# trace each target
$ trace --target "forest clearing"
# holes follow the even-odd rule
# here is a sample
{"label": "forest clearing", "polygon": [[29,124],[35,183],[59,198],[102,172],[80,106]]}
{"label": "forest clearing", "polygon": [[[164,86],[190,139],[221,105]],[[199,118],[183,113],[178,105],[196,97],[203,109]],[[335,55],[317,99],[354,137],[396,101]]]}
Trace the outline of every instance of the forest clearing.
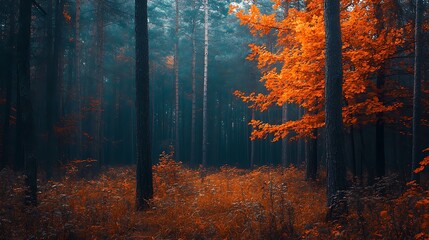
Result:
{"label": "forest clearing", "polygon": [[3,234],[1,239],[194,239],[425,239],[429,217],[429,192],[414,184],[410,184],[404,189],[394,177],[386,178],[371,187],[354,186],[347,194],[348,214],[335,222],[326,222],[326,197],[323,179],[315,182],[305,181],[304,172],[292,166],[288,168],[259,167],[253,170],[242,170],[230,167],[223,167],[204,176],[198,171],[185,168],[182,164],[171,159],[171,155],[165,154],[154,168],[154,197],[150,204],[150,209],[144,212],[136,212],[134,204],[135,187],[134,168],[111,168],[104,171],[98,176],[91,179],[82,179],[83,175],[89,176],[88,168],[91,163],[80,162],[71,164],[64,170],[69,172],[64,179],[58,182],[53,181],[40,186],[39,198],[40,204],[36,209],[23,205],[22,199],[23,189],[19,183],[22,179],[15,179],[7,172],[1,172],[2,183],[15,183],[1,188],[2,196],[0,206],[6,219],[2,219],[0,230]]}
{"label": "forest clearing", "polygon": [[45,239],[322,239],[429,239],[429,0],[42,0],[0,0],[0,240]]}

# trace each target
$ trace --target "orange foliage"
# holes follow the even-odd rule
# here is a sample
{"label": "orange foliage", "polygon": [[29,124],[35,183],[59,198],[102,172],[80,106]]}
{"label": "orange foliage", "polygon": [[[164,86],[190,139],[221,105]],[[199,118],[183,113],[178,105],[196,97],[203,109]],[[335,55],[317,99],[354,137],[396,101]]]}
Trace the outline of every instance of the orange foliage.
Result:
{"label": "orange foliage", "polygon": [[95,99],[97,98],[90,97],[89,99],[89,103],[88,105],[83,107],[83,111],[90,112],[94,112],[103,111],[102,106],[102,101],[99,99]]}
{"label": "orange foliage", "polygon": [[115,57],[115,58],[117,61],[128,62],[126,63],[133,61],[133,58],[127,55],[127,49],[125,47],[121,47],[120,49],[119,47],[119,51],[118,53]]}
{"label": "orange foliage", "polygon": [[[238,91],[234,94],[253,107],[263,111],[274,105],[281,106],[285,103],[296,104],[306,109],[306,113],[300,120],[293,120],[280,124],[272,124],[254,120],[250,123],[253,127],[252,138],[263,138],[272,133],[275,141],[284,137],[293,131],[300,137],[311,135],[313,129],[324,126],[324,57],[325,38],[322,0],[308,1],[305,12],[291,8],[287,18],[281,20],[274,14],[263,14],[254,3],[248,11],[241,10],[237,12],[237,6],[232,6],[230,12],[235,14],[242,24],[248,26],[252,34],[259,36],[274,34],[277,38],[275,49],[268,49],[265,45],[249,44],[251,52],[247,59],[256,61],[262,73],[261,81],[269,92],[265,94],[259,93],[246,94]],[[343,120],[346,125],[364,124],[370,122],[374,122],[376,114],[382,112],[392,112],[403,105],[397,101],[387,105],[379,100],[377,93],[377,88],[373,80],[376,74],[389,59],[396,54],[398,48],[404,44],[404,30],[395,26],[391,26],[381,29],[377,27],[381,24],[376,15],[376,5],[380,4],[382,9],[385,22],[394,22],[395,16],[392,4],[373,0],[358,1],[350,0],[342,0],[341,22],[343,39],[343,58],[344,80],[343,87],[344,97]],[[274,9],[278,8],[282,1],[276,0],[274,4]]]}
{"label": "orange foliage", "polygon": [[11,171],[5,170],[0,172],[0,224],[0,239],[117,239],[307,239],[427,239],[429,235],[429,192],[414,183],[409,183],[406,191],[402,191],[402,186],[396,179],[385,179],[370,187],[354,186],[345,194],[349,212],[339,222],[325,222],[326,208],[325,186],[323,182],[305,182],[303,171],[296,168],[282,168],[262,167],[253,171],[224,167],[215,172],[210,172],[204,176],[201,172],[184,168],[180,162],[172,161],[173,152],[162,154],[159,164],[153,167],[154,173],[155,195],[151,204],[152,208],[144,212],[136,212],[134,207],[135,187],[135,168],[107,169],[98,176],[91,179],[77,178],[77,173],[95,164],[94,160],[77,160],[65,167],[71,171],[61,181],[39,182],[39,205],[35,208],[25,206],[22,200],[25,191],[23,176],[14,176]]}
{"label": "orange foliage", "polygon": [[[77,179],[74,170],[61,181],[53,181],[44,184],[40,183],[39,206],[32,209],[21,204],[23,189],[20,184],[0,184],[0,215],[3,219],[0,225],[0,231],[6,239],[25,239],[33,236],[37,239],[139,239],[143,236],[148,238],[171,239],[262,239],[268,236],[276,239],[299,236],[305,230],[305,224],[321,221],[325,213],[325,191],[322,183],[309,183],[303,180],[303,172],[295,168],[284,169],[266,167],[250,171],[227,167],[223,167],[220,171],[209,173],[203,178],[200,172],[184,168],[180,162],[174,162],[169,154],[162,154],[160,163],[154,167],[155,194],[151,209],[142,213],[136,212],[134,207],[135,187],[135,168],[108,169],[94,179]],[[93,163],[79,160],[67,167],[73,170],[77,164],[82,167]],[[0,180],[13,178],[0,175]],[[31,216],[38,215],[37,221]],[[6,186],[14,186],[6,191]],[[31,211],[35,215],[27,215]]]}
{"label": "orange foliage", "polygon": [[72,18],[68,12],[68,11],[64,9],[63,11],[63,15],[64,19],[67,23],[70,23],[72,19]]}
{"label": "orange foliage", "polygon": [[170,56],[165,57],[165,64],[168,69],[173,69],[174,65],[174,56],[170,55]]}
{"label": "orange foliage", "polygon": [[[427,166],[429,165],[429,156],[426,156],[419,164],[420,166],[416,169],[414,171],[415,173],[419,173],[423,171],[426,167]],[[425,152],[429,151],[429,148],[428,148],[423,151]]]}

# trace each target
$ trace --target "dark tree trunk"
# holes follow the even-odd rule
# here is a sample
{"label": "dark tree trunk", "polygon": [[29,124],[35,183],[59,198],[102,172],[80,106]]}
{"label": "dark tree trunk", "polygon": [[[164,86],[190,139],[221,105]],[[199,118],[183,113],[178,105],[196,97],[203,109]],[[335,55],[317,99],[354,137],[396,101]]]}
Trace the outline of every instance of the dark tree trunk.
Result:
{"label": "dark tree trunk", "polygon": [[74,64],[75,70],[76,87],[77,107],[77,116],[78,114],[77,123],[77,135],[76,133],[77,141],[77,155],[78,159],[82,159],[82,114],[81,83],[80,60],[81,56],[80,33],[80,20],[81,4],[81,0],[76,0],[75,26],[75,60]]}
{"label": "dark tree trunk", "polygon": [[356,152],[355,135],[355,131],[354,126],[351,126],[350,129],[351,146],[352,154],[352,160],[351,164],[353,177],[356,177],[357,175],[357,167]]}
{"label": "dark tree trunk", "polygon": [[208,61],[209,33],[208,35],[209,27],[209,9],[208,0],[203,0],[204,10],[204,69],[203,92],[203,116],[202,149],[202,166],[207,168],[207,149],[208,141],[207,136],[208,138],[207,127],[208,123],[207,110],[207,102],[208,80]]}
{"label": "dark tree trunk", "polygon": [[[297,152],[298,150],[297,157],[297,165],[299,165],[305,162],[305,139],[301,138],[298,140],[297,147]],[[300,107],[298,108],[299,120],[302,117],[303,109],[304,108]]]}
{"label": "dark tree trunk", "polygon": [[148,30],[147,0],[135,0],[135,22],[136,44],[136,113],[137,135],[137,170],[136,174],[137,178],[136,195],[136,206],[137,210],[143,210],[149,207],[149,201],[153,196],[153,183],[152,174],[151,151],[150,113],[149,82],[149,53]]}
{"label": "dark tree trunk", "polygon": [[[289,137],[287,136],[283,138],[282,137],[281,150],[281,162],[283,167],[288,167],[291,162],[290,159],[290,155],[291,155],[288,148],[289,142]],[[282,122],[283,124],[287,122],[288,120],[288,104],[286,103],[285,102],[282,106]]]}
{"label": "dark tree trunk", "polygon": [[317,176],[318,165],[317,156],[317,129],[313,130],[314,137],[308,137],[308,138],[305,142],[305,148],[306,157],[305,155],[306,163],[306,180],[312,180],[312,181],[316,180]]}
{"label": "dark tree trunk", "polygon": [[95,118],[95,129],[93,149],[93,154],[94,158],[98,161],[99,165],[104,164],[103,151],[103,143],[104,139],[103,130],[103,124],[102,120],[103,112],[103,107],[104,77],[104,71],[103,67],[104,63],[103,59],[104,55],[104,9],[104,0],[98,0],[96,4],[96,19],[96,39],[97,37],[96,46],[96,70],[95,74],[96,80],[96,99],[98,100],[96,109]]}
{"label": "dark tree trunk", "polygon": [[326,136],[326,153],[327,175],[327,187],[328,207],[330,207],[330,213],[328,217],[334,218],[342,213],[342,209],[339,205],[335,196],[342,190],[346,189],[343,144],[343,133],[342,110],[342,81],[343,77],[342,66],[342,47],[340,21],[340,0],[325,0],[324,5],[326,44],[326,64],[325,69],[326,73],[325,88],[325,104]]}
{"label": "dark tree trunk", "polygon": [[0,170],[4,168],[8,164],[10,164],[9,157],[9,150],[10,142],[9,137],[10,123],[10,119],[12,100],[12,86],[15,81],[16,77],[16,54],[15,45],[16,39],[15,35],[16,29],[16,16],[15,18],[17,4],[13,1],[10,1],[9,27],[9,35],[8,44],[9,52],[8,56],[10,61],[9,64],[9,68],[7,69],[5,89],[6,91],[6,100],[4,108],[4,115],[2,137],[2,142],[1,140],[2,147],[0,163]]}
{"label": "dark tree trunk", "polygon": [[[421,155],[422,147],[420,142],[421,126],[421,116],[422,112],[421,99],[421,92],[422,70],[422,31],[423,5],[422,0],[417,0],[416,3],[415,31],[415,51],[414,74],[413,103],[413,110],[412,133],[412,170],[417,168],[421,159],[422,153]],[[418,174],[413,171],[412,174],[412,179],[419,183],[420,178],[419,174]]]}
{"label": "dark tree trunk", "polygon": [[[384,116],[383,112],[377,113],[376,130],[376,151],[375,172],[375,176],[378,178],[385,176],[385,144],[384,129],[385,131],[384,122]],[[378,71],[376,80],[376,84],[378,93],[378,97],[381,103],[384,101],[384,92],[385,78],[383,65],[379,71]],[[378,21],[376,27],[377,31],[377,35],[381,34],[385,27],[382,7],[380,2],[375,5],[376,13],[376,17]]]}
{"label": "dark tree trunk", "polygon": [[[255,163],[255,140],[251,140],[251,144],[250,149],[251,147],[250,151],[251,149],[250,158],[250,168],[253,168]],[[252,115],[251,117],[253,121],[255,118],[255,111],[256,110],[252,109]]]}
{"label": "dark tree trunk", "polygon": [[17,128],[21,129],[20,134],[17,138],[19,151],[21,151],[24,164],[25,176],[25,182],[27,186],[25,203],[32,205],[37,205],[37,163],[34,154],[34,132],[33,111],[31,93],[30,68],[30,49],[31,27],[31,14],[32,0],[20,0],[19,17],[19,37],[17,41],[17,67],[18,87],[19,93],[18,97],[19,101],[18,109],[20,117],[17,123]]}
{"label": "dark tree trunk", "polygon": [[[377,114],[376,129],[376,151],[375,174],[377,178],[379,178],[385,176],[385,149],[384,124],[383,115],[385,115],[381,112]],[[383,92],[385,80],[384,74],[382,68],[378,73],[376,82],[378,91],[379,91],[378,95],[381,102],[383,102],[384,96]]]}
{"label": "dark tree trunk", "polygon": [[176,13],[175,20],[175,33],[174,56],[174,61],[175,83],[175,156],[178,161],[180,158],[180,128],[179,105],[180,107],[179,98],[179,44],[179,0],[175,0],[175,9]]}
{"label": "dark tree trunk", "polygon": [[196,0],[193,0],[192,3],[193,16],[192,21],[192,101],[191,132],[191,155],[190,157],[191,161],[190,161],[192,166],[197,166],[195,155],[196,155],[195,147],[196,145],[196,26],[196,18],[195,14],[196,8]]}
{"label": "dark tree trunk", "polygon": [[[288,147],[289,143],[289,137],[287,136],[282,139],[281,152],[281,162],[283,167],[287,167],[290,163],[290,155]],[[282,124],[286,123],[289,119],[288,114],[288,103],[283,103],[282,108]],[[286,0],[283,2],[284,14],[284,18],[285,20],[288,16],[289,6],[289,2],[290,1]]]}
{"label": "dark tree trunk", "polygon": [[[59,116],[59,105],[60,99],[59,95],[60,67],[59,67],[61,55],[62,34],[63,12],[64,0],[56,0],[54,39],[52,36],[52,25],[48,22],[48,56],[49,60],[48,67],[47,92],[46,90],[47,118],[46,125],[48,132],[48,141],[46,153],[47,153],[46,164],[46,170],[47,178],[50,179],[52,175],[52,166],[55,161],[58,160],[58,142],[55,131],[55,124],[57,124]],[[49,0],[48,16],[48,20],[52,18],[52,2]]]}

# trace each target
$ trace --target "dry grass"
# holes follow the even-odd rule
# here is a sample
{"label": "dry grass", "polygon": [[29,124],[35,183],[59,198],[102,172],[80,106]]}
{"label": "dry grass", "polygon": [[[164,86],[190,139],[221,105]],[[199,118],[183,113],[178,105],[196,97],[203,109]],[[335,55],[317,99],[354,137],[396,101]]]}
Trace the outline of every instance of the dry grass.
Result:
{"label": "dry grass", "polygon": [[[425,239],[428,229],[428,192],[413,185],[406,193],[379,199],[383,203],[377,204],[377,199],[357,201],[362,195],[368,194],[366,189],[354,190],[349,193],[350,211],[342,222],[332,223],[324,223],[326,197],[323,183],[311,183],[304,181],[304,172],[293,167],[287,169],[264,167],[250,171],[227,167],[211,173],[187,169],[179,163],[173,161],[170,154],[162,154],[160,163],[154,167],[155,196],[150,210],[143,212],[134,212],[135,175],[133,168],[118,168],[106,170],[95,179],[87,180],[75,177],[80,170],[73,166],[66,177],[58,182],[49,182],[40,186],[39,200],[40,204],[36,209],[22,205],[23,192],[22,179],[4,170],[0,176],[0,239],[194,239],[326,239],[361,238],[366,235],[369,239],[397,236]],[[408,217],[404,223],[394,220],[409,214],[412,209],[413,222]],[[393,232],[406,226],[407,232]],[[395,203],[393,208],[388,204],[390,200]]]}

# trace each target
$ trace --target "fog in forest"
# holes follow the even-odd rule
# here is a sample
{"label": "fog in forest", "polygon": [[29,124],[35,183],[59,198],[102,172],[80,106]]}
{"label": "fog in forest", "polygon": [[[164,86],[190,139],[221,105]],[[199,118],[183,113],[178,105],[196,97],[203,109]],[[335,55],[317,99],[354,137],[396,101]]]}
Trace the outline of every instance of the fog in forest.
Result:
{"label": "fog in forest", "polygon": [[429,2],[425,0],[354,1],[350,0],[239,0],[0,0],[0,239],[334,239],[425,239],[429,237],[428,151],[429,143],[429,49]]}

